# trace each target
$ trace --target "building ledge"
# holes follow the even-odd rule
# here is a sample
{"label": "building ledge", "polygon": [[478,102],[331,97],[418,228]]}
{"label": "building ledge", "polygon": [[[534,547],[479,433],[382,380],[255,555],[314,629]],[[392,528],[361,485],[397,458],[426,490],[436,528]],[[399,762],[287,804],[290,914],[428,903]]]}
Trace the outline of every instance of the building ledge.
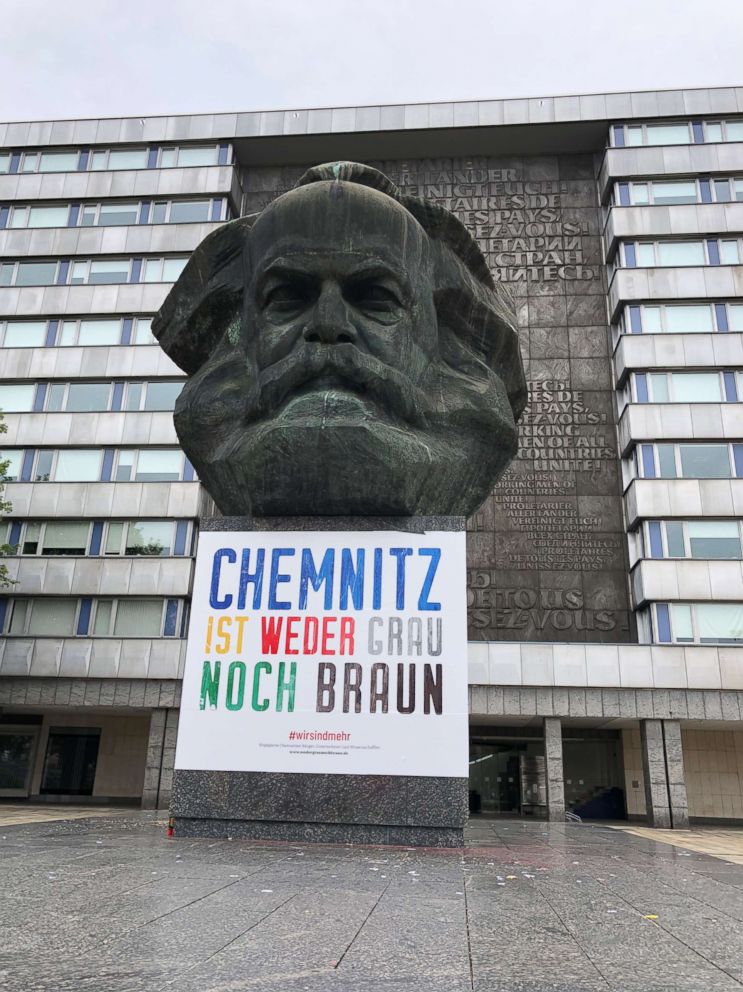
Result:
{"label": "building ledge", "polygon": [[669,646],[665,645],[478,642],[468,644],[468,681],[471,686],[509,686],[610,688],[689,689],[743,690],[743,647],[717,646]]}

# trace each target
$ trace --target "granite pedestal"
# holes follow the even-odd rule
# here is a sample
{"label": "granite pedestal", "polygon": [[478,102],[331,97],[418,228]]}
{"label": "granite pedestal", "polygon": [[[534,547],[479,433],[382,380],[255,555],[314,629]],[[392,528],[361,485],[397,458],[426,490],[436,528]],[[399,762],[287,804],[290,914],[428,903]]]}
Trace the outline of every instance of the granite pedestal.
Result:
{"label": "granite pedestal", "polygon": [[[194,770],[179,768],[175,769],[170,810],[178,836],[264,839],[441,847],[461,847],[468,814],[468,777],[326,774]],[[465,518],[455,517],[285,517],[260,518],[212,517],[200,521],[202,531],[394,531],[405,533],[465,530]],[[465,644],[460,664],[466,665]]]}

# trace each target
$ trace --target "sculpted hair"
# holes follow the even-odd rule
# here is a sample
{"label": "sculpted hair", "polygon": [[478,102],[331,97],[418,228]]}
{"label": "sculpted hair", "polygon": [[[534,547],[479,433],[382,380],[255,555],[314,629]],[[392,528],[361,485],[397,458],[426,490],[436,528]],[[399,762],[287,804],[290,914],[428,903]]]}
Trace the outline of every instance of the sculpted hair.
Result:
{"label": "sculpted hair", "polygon": [[[456,369],[473,360],[484,363],[503,380],[516,421],[526,404],[527,392],[520,358],[516,322],[509,295],[495,284],[479,247],[465,226],[452,213],[437,205],[406,194],[375,168],[352,162],[337,162],[315,166],[304,173],[294,188],[317,182],[335,181],[368,186],[390,197],[404,207],[428,234],[434,253],[434,298],[441,336],[450,339],[442,344],[442,358]],[[207,361],[225,337],[235,349],[240,344],[242,305],[246,274],[244,270],[244,247],[258,213],[228,222],[209,235],[195,251],[153,321],[152,330],[164,351],[186,373],[193,376]]]}

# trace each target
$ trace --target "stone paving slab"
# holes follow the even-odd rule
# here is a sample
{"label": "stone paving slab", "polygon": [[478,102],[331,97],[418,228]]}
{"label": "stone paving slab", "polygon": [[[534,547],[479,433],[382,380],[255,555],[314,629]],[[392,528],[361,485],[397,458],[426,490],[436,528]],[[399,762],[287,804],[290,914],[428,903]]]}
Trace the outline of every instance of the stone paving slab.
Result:
{"label": "stone paving slab", "polygon": [[600,826],[477,819],[468,826],[465,851],[166,838],[164,820],[151,813],[117,815],[0,825],[0,991],[5,992],[448,992],[726,992],[743,989],[743,866],[631,833]]}
{"label": "stone paving slab", "polygon": [[689,850],[710,855],[732,863],[743,865],[743,829],[737,828],[698,827],[687,830],[663,830],[640,826],[633,825],[629,826],[615,826],[614,829],[621,829],[649,840],[666,843]]}

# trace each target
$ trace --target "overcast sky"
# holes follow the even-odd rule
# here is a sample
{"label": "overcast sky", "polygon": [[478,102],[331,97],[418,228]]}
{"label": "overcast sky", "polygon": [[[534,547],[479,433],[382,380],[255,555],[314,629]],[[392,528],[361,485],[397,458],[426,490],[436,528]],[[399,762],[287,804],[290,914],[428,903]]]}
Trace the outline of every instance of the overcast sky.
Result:
{"label": "overcast sky", "polygon": [[742,84],[743,0],[711,0],[686,4],[681,0],[275,0],[0,0],[1,48],[0,120],[17,120],[204,112],[439,101]]}

